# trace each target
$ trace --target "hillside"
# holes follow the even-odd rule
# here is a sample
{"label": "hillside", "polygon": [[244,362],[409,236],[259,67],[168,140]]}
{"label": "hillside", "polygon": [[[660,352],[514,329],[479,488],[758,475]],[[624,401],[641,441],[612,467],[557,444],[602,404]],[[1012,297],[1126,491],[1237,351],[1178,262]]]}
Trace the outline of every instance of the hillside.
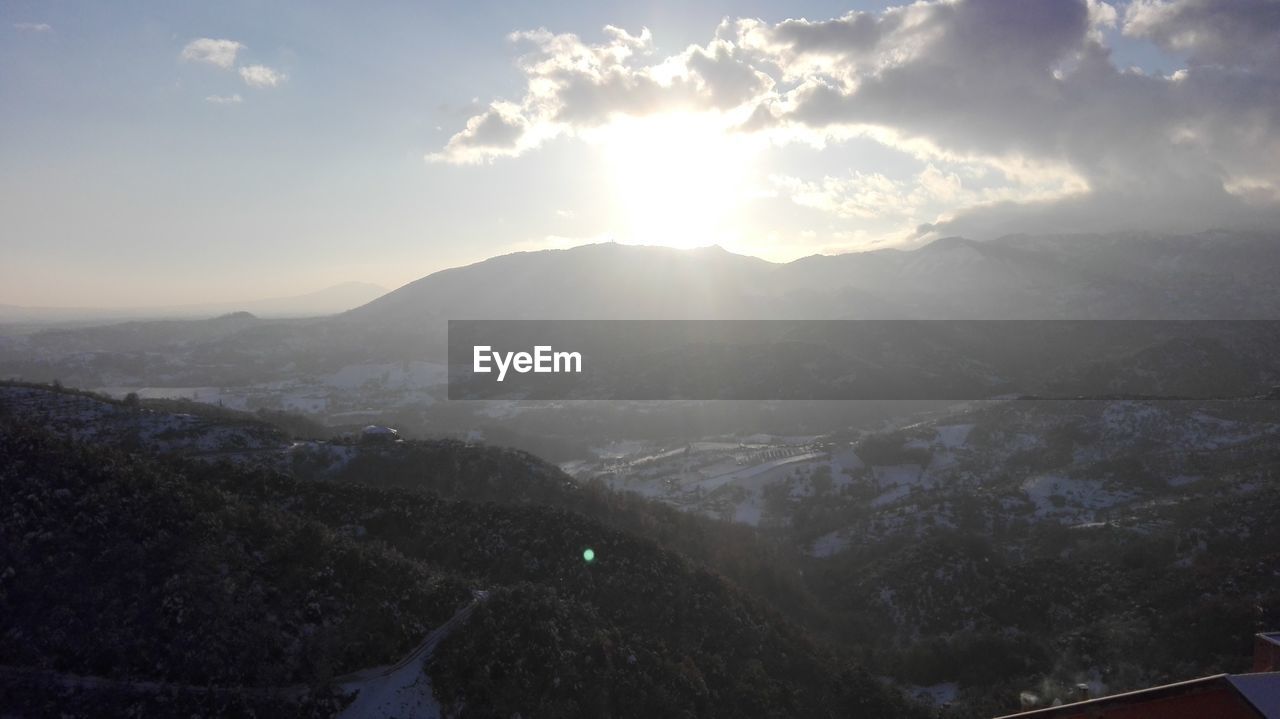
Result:
{"label": "hillside", "polygon": [[[468,625],[444,641],[429,669],[443,702],[480,717],[517,708],[528,714],[639,716],[691,712],[692,716],[794,715],[839,717],[856,706],[863,716],[903,716],[911,711],[882,684],[816,644],[791,623],[700,564],[576,512],[533,503],[517,506],[443,498],[436,494],[294,478],[251,462],[158,460],[145,450],[125,455],[109,442],[72,442],[7,411],[0,427],[0,491],[15,520],[4,523],[1,652],[19,667],[143,682],[181,682],[226,687],[269,687],[301,682],[315,687],[312,702],[289,711],[321,712],[344,701],[323,689],[329,676],[393,660],[482,586],[493,594]],[[3,702],[32,710],[118,707],[121,713],[156,705],[155,689],[133,696],[80,684],[49,695],[9,677]],[[511,480],[523,476],[529,458],[513,462],[498,454],[478,465]],[[252,706],[259,695],[246,690],[235,700]],[[586,546],[597,552],[590,565],[581,556]],[[207,701],[230,702],[224,691]],[[456,456],[490,454],[477,448]]]}
{"label": "hillside", "polygon": [[955,701],[978,717],[1012,711],[1024,690],[1050,701],[1070,695],[1075,684],[1088,683],[1094,692],[1119,691],[1248,667],[1252,633],[1280,624],[1276,513],[1280,407],[1273,401],[1159,401],[1109,400],[977,402],[937,411],[882,431],[840,431],[810,437],[728,436],[693,442],[618,442],[618,453],[568,466],[579,481],[596,481],[695,513],[756,527],[802,570],[803,587],[826,617],[826,636],[867,652],[867,664],[922,693]]}
{"label": "hillside", "polygon": [[733,254],[716,247],[690,250],[606,244],[503,256],[426,276],[342,316],[366,324],[429,323],[432,318],[473,319],[875,319],[1127,319],[1270,318],[1280,309],[1280,296],[1265,277],[1280,264],[1280,240],[1273,233],[1207,232],[1196,235],[1170,236],[1135,234],[1010,236],[984,243],[952,236],[912,250],[893,249],[811,256],[782,265]]}
{"label": "hillside", "polygon": [[558,250],[516,253],[434,273],[343,314],[340,319],[364,324],[418,326],[443,319],[520,318],[587,319],[754,317],[769,312],[770,280],[778,266],[756,258],[734,254],[717,247],[689,250],[605,243]]}
{"label": "hillside", "polygon": [[[129,436],[134,451],[180,458],[184,480],[327,527],[340,538],[384,546],[460,588],[490,588],[492,598],[473,615],[489,634],[462,630],[440,646],[431,670],[441,700],[484,694],[493,712],[511,713],[532,694],[546,697],[553,711],[618,712],[619,695],[592,693],[593,686],[622,686],[626,703],[660,714],[692,704],[707,714],[712,696],[747,675],[789,676],[790,665],[717,664],[747,651],[726,627],[803,626],[881,675],[953,704],[956,717],[1006,712],[1021,691],[1064,697],[1077,682],[1114,691],[1246,666],[1249,634],[1280,623],[1273,516],[1280,508],[1273,477],[1280,464],[1273,445],[1280,423],[1272,402],[1024,401],[980,403],[943,411],[901,429],[814,440],[765,464],[766,472],[739,470],[691,490],[683,477],[740,445],[702,442],[674,469],[654,460],[635,463],[630,474],[578,472],[577,481],[528,453],[451,441],[379,444],[283,439],[276,428],[204,418],[185,444],[148,427],[167,427],[178,415],[46,389],[12,388],[6,404],[32,426],[87,440],[100,452]],[[828,656],[793,629],[784,629],[772,651]],[[747,716],[792,696],[784,681],[736,708]],[[643,648],[653,653],[644,681],[617,673]],[[258,447],[224,432],[249,425],[272,440]],[[715,643],[688,626],[690,621],[718,627]],[[846,660],[809,659],[838,672]],[[595,564],[580,559],[586,546],[597,552]],[[197,448],[230,437],[216,452]],[[702,514],[735,518],[732,524],[701,518]],[[527,610],[544,622],[514,620]],[[547,674],[556,655],[568,663]]]}
{"label": "hillside", "polygon": [[[621,530],[643,536],[684,555],[705,562],[814,627],[821,614],[776,549],[760,540],[750,528],[713,522],[629,494],[614,492],[597,482],[578,483],[553,466],[526,452],[451,440],[381,444],[349,440],[289,439],[284,430],[262,418],[188,402],[144,401],[138,406],[67,389],[0,384],[0,408],[28,424],[64,437],[166,457],[175,457],[207,463],[230,462],[242,469],[278,471],[304,480],[355,484],[384,489],[398,488],[469,501],[553,507],[589,516]],[[281,425],[283,418],[267,415],[266,419]],[[295,426],[297,419],[288,419],[282,426]]]}

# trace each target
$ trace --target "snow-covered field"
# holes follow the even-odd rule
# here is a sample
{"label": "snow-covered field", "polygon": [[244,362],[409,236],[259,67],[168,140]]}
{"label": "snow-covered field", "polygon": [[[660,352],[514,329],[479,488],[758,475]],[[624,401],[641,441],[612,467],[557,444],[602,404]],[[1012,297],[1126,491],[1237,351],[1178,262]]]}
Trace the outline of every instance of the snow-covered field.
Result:
{"label": "snow-covered field", "polygon": [[1035,506],[1036,516],[1043,518],[1053,517],[1089,521],[1096,515],[1097,511],[1117,506],[1133,499],[1136,493],[1109,489],[1103,481],[1048,475],[1037,475],[1024,481],[1020,487]]}
{"label": "snow-covered field", "polygon": [[[881,462],[867,462],[857,453],[857,442],[840,444],[823,437],[706,437],[675,446],[621,440],[598,448],[591,456],[562,466],[576,477],[597,477],[616,489],[638,493],[689,511],[756,526],[789,527],[800,534],[800,549],[812,557],[830,557],[878,536],[938,526],[956,526],[955,505],[983,497],[978,503],[1011,515],[1083,528],[1108,525],[1141,527],[1132,513],[1205,488],[1204,473],[1193,453],[1263,452],[1268,438],[1280,434],[1280,413],[1272,421],[1264,406],[1242,411],[1239,406],[1163,401],[1099,400],[1051,402],[1013,401],[970,404],[939,413],[930,420],[887,428],[879,436],[899,439],[901,449],[881,448]],[[793,525],[791,511],[807,504],[806,516],[829,517],[812,531]]]}
{"label": "snow-covered field", "polygon": [[811,556],[822,558],[829,557],[839,553],[848,547],[850,543],[845,530],[838,530],[826,534],[820,537],[811,544],[809,552]]}
{"label": "snow-covered field", "polygon": [[426,362],[404,362],[348,365],[328,374],[312,376],[301,375],[289,380],[237,386],[216,387],[115,385],[99,387],[93,390],[119,399],[132,392],[144,399],[187,399],[238,410],[270,409],[334,418],[350,413],[379,414],[389,408],[410,406],[425,407],[435,403],[446,394],[447,372],[445,365]]}

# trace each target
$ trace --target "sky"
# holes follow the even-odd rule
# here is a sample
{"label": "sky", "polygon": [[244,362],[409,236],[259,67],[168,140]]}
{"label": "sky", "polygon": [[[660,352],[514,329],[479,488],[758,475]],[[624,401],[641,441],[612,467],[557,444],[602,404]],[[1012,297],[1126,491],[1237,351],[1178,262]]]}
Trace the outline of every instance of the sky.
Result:
{"label": "sky", "polygon": [[210,3],[5,1],[0,11],[0,305],[114,307],[222,302],[304,293],[351,280],[396,287],[435,271],[506,253],[608,241],[688,247],[712,245],[771,260],[921,244],[949,234],[985,239],[1013,232],[1193,232],[1222,227],[1275,228],[1280,208],[1280,0],[954,0],[900,5],[871,2],[228,2]]}

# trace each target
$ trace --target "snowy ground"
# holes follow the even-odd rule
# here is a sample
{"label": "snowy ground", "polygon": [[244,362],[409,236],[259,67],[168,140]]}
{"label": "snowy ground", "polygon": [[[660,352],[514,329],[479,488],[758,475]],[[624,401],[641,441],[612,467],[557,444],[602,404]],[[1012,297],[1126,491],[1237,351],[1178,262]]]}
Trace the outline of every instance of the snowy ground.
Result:
{"label": "snowy ground", "polygon": [[339,421],[345,415],[379,413],[390,407],[430,406],[444,396],[448,373],[444,365],[426,362],[350,364],[328,374],[309,376],[301,375],[287,381],[275,381],[249,385],[221,387],[165,386],[128,386],[122,385],[98,387],[94,390],[120,399],[132,391],[144,399],[186,399],[239,410],[271,409],[289,411],[318,417],[327,416]]}
{"label": "snowy ground", "polygon": [[822,536],[813,542],[810,548],[810,555],[817,558],[823,558],[835,555],[849,547],[850,541],[845,530],[837,530]]}
{"label": "snowy ground", "polygon": [[1049,475],[1036,475],[1024,481],[1021,488],[1035,505],[1037,516],[1042,518],[1067,516],[1075,519],[1092,520],[1096,511],[1112,507],[1133,499],[1134,494],[1110,489],[1101,481]]}
{"label": "snowy ground", "polygon": [[724,486],[741,482],[786,466],[809,462],[824,456],[822,452],[808,452],[803,454],[790,457],[781,458],[694,482],[685,486],[686,491],[696,491],[711,492]]}
{"label": "snowy ground", "polygon": [[460,625],[466,621],[479,603],[488,600],[487,592],[477,591],[473,601],[453,616],[449,621],[432,631],[416,649],[395,665],[367,670],[338,679],[339,689],[344,693],[357,695],[351,704],[339,715],[341,719],[391,719],[399,717],[413,717],[417,719],[437,719],[442,716],[441,707],[434,697],[429,676],[425,673],[425,666],[438,644]]}

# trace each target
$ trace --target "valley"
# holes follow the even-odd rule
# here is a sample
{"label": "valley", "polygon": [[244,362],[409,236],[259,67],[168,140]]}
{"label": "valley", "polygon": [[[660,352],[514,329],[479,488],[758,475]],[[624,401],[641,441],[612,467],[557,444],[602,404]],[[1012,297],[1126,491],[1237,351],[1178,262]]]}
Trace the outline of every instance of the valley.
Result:
{"label": "valley", "polygon": [[[1280,508],[1273,475],[1280,465],[1274,446],[1280,418],[1269,402],[1089,401],[1013,400],[921,409],[879,427],[817,435],[719,435],[687,441],[619,440],[594,446],[587,457],[550,467],[529,456],[458,441],[379,443],[353,437],[307,438],[249,415],[209,406],[165,408],[166,400],[139,400],[140,406],[28,385],[0,387],[0,406],[53,433],[100,446],[120,446],[217,467],[228,461],[249,471],[279,472],[309,482],[403,488],[463,499],[561,507],[661,541],[723,572],[831,644],[880,669],[884,681],[954,717],[1001,711],[1027,686],[1052,697],[1085,680],[1102,692],[1245,662],[1245,647],[1231,648],[1251,627],[1280,619],[1267,614],[1278,598],[1269,513]],[[1237,633],[1210,636],[1165,629],[1159,642],[1115,643],[1114,589],[1120,585],[1137,604],[1123,615],[1135,639],[1144,625],[1162,626],[1180,611],[1211,612]],[[456,466],[457,458],[496,453],[529,468],[476,483],[486,463],[440,474],[422,468]],[[344,520],[342,533],[367,539],[367,522]],[[1195,593],[1196,603],[1178,608],[1187,591]],[[1067,596],[1054,589],[1065,582],[1078,588]]]}
{"label": "valley", "polygon": [[[114,497],[97,516],[57,489],[52,456],[108,456],[109,484],[150,475],[184,507],[188,491],[216,493],[198,501],[248,539],[160,582],[152,607],[119,607],[98,597],[65,608],[63,618],[110,616],[124,625],[223,585],[221,597],[261,596],[278,618],[285,596],[319,611],[259,630],[279,637],[274,656],[320,646],[316,660],[217,668],[218,652],[176,655],[159,669],[78,663],[51,624],[39,641],[7,634],[21,662],[56,672],[149,682],[217,676],[219,686],[308,683],[315,691],[288,711],[323,717],[346,701],[326,687],[333,676],[394,661],[480,587],[492,597],[420,667],[441,710],[466,706],[504,715],[540,707],[543,713],[645,715],[694,706],[696,715],[814,714],[815,707],[864,707],[866,716],[984,717],[1014,710],[1027,692],[1043,705],[1070,698],[1080,684],[1108,693],[1247,666],[1250,634],[1280,624],[1280,543],[1272,518],[1280,509],[1280,410],[1270,390],[1279,375],[1269,333],[1245,337],[1209,322],[1206,337],[1187,342],[1144,329],[1103,357],[1072,335],[1042,331],[1049,344],[992,352],[990,365],[958,367],[960,378],[1013,366],[1009,380],[1067,389],[1061,399],[797,401],[448,401],[442,340],[454,293],[518,262],[518,277],[549,273],[566,278],[563,293],[541,297],[490,293],[476,315],[522,317],[555,310],[562,301],[616,318],[663,310],[669,292],[638,279],[657,268],[708,303],[687,302],[675,316],[788,315],[954,317],[917,290],[884,290],[873,309],[853,300],[853,284],[889,270],[915,289],[946,281],[956,293],[1008,291],[1012,307],[1086,319],[1105,303],[1193,280],[1176,260],[1096,277],[1093,291],[1057,294],[1016,278],[1033,266],[1098,270],[1090,257],[1148,241],[1147,251],[1197,256],[1206,238],[1088,238],[945,243],[854,258],[815,258],[778,266],[722,252],[603,246],[505,257],[423,279],[343,315],[298,320],[260,319],[250,315],[25,332],[0,336],[0,407],[20,470],[6,490],[25,526],[2,563],[42,577],[43,542],[62,541],[87,557],[45,586],[102,576],[78,534],[58,539],[62,526],[115,526]],[[1267,307],[1269,286],[1204,286],[1206,314],[1239,319]],[[386,592],[357,579],[398,565],[429,595],[388,611]],[[318,561],[351,578],[314,570],[278,587],[257,558],[263,541],[300,572]],[[1213,255],[1219,264],[1255,264],[1265,238],[1239,234]],[[1150,392],[1076,398],[1071,382],[1110,378]],[[33,607],[62,600],[10,593],[10,612],[37,627]],[[232,604],[204,604],[201,626],[239,622]],[[175,510],[130,530],[150,537],[191,510]],[[358,657],[344,650],[346,631],[375,625]],[[295,537],[310,531],[336,544],[312,558]],[[8,691],[39,698],[49,691],[20,682]],[[146,558],[124,540],[111,556]],[[200,556],[207,535],[193,535],[185,550]],[[154,695],[110,699],[145,708]],[[887,354],[876,365],[889,372],[902,355]],[[1035,352],[1025,371],[1011,359]]]}

